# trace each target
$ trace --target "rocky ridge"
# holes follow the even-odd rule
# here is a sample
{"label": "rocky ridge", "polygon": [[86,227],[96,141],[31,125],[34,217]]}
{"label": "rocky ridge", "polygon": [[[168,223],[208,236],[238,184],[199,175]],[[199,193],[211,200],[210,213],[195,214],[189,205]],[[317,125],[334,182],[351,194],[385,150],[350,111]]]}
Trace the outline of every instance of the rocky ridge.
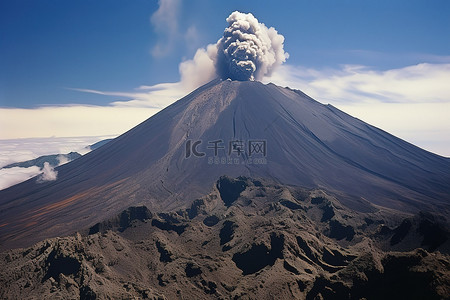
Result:
{"label": "rocky ridge", "polygon": [[373,206],[370,212],[356,212],[347,208],[332,194],[322,189],[305,189],[242,177],[235,178],[221,177],[208,195],[193,201],[190,208],[166,212],[151,211],[145,206],[131,207],[116,216],[70,236],[45,240],[25,249],[10,250],[0,254],[0,299],[40,299],[44,298],[61,299],[271,299],[275,296],[279,299],[293,298],[302,299],[445,299],[450,293],[450,248],[448,222],[442,217],[425,213],[404,214]]}

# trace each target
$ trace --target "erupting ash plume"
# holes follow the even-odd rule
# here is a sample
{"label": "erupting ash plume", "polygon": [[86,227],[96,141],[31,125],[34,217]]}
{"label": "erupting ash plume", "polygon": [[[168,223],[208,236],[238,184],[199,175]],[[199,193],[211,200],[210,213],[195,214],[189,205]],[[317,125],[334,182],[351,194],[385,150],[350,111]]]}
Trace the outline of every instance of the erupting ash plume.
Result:
{"label": "erupting ash plume", "polygon": [[216,71],[219,76],[224,79],[231,78],[229,79],[242,81],[249,80],[261,80],[264,75],[270,75],[273,70],[287,59],[289,55],[283,50],[284,37],[277,32],[273,27],[267,28],[263,23],[259,23],[257,19],[250,13],[247,14],[235,11],[226,20],[230,25],[224,30],[224,36],[218,41],[217,46],[218,53],[215,63]]}

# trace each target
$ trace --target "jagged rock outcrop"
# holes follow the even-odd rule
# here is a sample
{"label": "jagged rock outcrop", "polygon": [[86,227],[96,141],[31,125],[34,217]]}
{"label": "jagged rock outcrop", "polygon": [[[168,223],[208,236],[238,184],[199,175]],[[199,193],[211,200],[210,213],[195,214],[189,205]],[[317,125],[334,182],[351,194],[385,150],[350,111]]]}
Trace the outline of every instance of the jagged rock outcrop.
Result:
{"label": "jagged rock outcrop", "polygon": [[[9,250],[0,254],[0,299],[44,298],[77,299],[119,299],[175,299],[179,298],[200,299],[322,299],[445,299],[450,291],[450,250],[448,236],[448,224],[436,216],[426,213],[401,215],[373,207],[373,212],[356,212],[343,205],[338,199],[324,190],[299,188],[268,183],[264,181],[241,177],[236,179],[220,178],[229,182],[237,179],[245,187],[231,204],[224,199],[218,184],[214,185],[211,193],[194,201],[189,208],[167,212],[150,211],[146,206],[130,207],[116,216],[74,235],[46,240],[24,249]],[[332,207],[334,214],[324,219],[324,207]],[[400,231],[402,237],[394,246],[390,242]],[[334,233],[333,224],[339,224],[338,234]],[[407,231],[403,230],[405,223],[410,224]]]}

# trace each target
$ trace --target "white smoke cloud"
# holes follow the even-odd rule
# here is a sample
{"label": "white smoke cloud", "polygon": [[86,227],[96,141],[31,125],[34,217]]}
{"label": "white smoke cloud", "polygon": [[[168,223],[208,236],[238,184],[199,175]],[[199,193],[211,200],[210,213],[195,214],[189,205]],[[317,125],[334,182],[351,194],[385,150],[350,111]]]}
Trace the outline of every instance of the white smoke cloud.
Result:
{"label": "white smoke cloud", "polygon": [[40,183],[49,181],[53,181],[57,179],[57,176],[58,172],[54,170],[54,168],[47,162],[45,162],[42,170],[42,174],[38,177],[37,182]]}
{"label": "white smoke cloud", "polygon": [[221,78],[225,79],[229,78],[235,80],[260,80],[266,75],[270,75],[274,69],[286,61],[289,55],[283,50],[284,37],[277,32],[273,27],[267,28],[264,23],[259,23],[257,19],[250,13],[247,14],[235,11],[226,19],[229,25],[224,32],[224,36],[218,41],[217,46],[218,50],[216,63],[215,64],[217,73]]}
{"label": "white smoke cloud", "polygon": [[192,90],[208,82],[217,77],[214,61],[216,60],[217,54],[217,46],[212,44],[211,44],[206,47],[206,49],[202,48],[198,49],[195,54],[193,59],[182,62],[179,66],[179,70],[181,79],[181,83],[182,87],[186,90]]}
{"label": "white smoke cloud", "polygon": [[67,156],[61,154],[57,156],[58,166],[60,166],[69,162],[70,162],[70,161]]}

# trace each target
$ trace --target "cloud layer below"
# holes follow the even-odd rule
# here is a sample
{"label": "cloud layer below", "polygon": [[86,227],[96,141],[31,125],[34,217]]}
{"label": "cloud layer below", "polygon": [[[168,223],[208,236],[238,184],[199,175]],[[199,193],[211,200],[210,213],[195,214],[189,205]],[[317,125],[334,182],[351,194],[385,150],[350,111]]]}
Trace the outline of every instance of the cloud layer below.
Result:
{"label": "cloud layer below", "polygon": [[17,167],[5,169],[0,169],[0,190],[1,190],[29,179],[40,174],[41,172],[40,168],[36,166],[34,166],[27,168],[23,168]]}
{"label": "cloud layer below", "polygon": [[[65,154],[74,151],[83,155],[91,150],[85,147],[101,140],[114,137],[112,136],[99,136],[97,137],[84,137],[62,138],[34,138],[6,140],[0,140],[0,190],[27,180],[35,176],[40,175],[38,181],[42,182],[56,179],[57,173],[50,165],[46,166],[42,169],[36,166],[25,168],[18,167],[8,168],[1,168],[12,163],[27,161],[44,155],[59,154]],[[67,159],[62,155],[58,157],[59,165],[67,163]]]}

